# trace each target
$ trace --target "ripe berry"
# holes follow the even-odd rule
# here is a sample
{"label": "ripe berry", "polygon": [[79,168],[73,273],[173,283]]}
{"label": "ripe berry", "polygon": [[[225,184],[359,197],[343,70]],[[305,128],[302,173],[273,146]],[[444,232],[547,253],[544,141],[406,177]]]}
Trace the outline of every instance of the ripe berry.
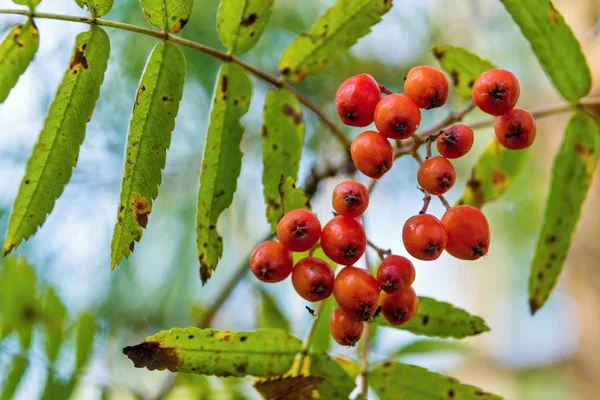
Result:
{"label": "ripe berry", "polygon": [[383,293],[381,301],[381,307],[382,313],[388,322],[393,325],[396,326],[400,325],[410,320],[416,313],[418,309],[418,298],[412,287],[408,287],[396,293],[390,294]]}
{"label": "ripe berry", "polygon": [[411,217],[405,222],[402,233],[403,242],[408,253],[412,256],[418,259],[428,261],[437,259],[446,247],[447,241],[446,231],[440,221],[435,217],[429,214],[422,214]]}
{"label": "ripe berry", "polygon": [[279,222],[277,229],[277,236],[281,244],[293,251],[297,252],[301,252],[309,250],[316,244],[320,237],[321,233],[321,226],[319,221],[313,213],[304,209],[295,209],[284,215]]}
{"label": "ripe berry", "polygon": [[417,179],[420,186],[427,192],[433,195],[440,195],[446,192],[454,185],[456,177],[455,169],[450,161],[441,156],[435,156],[427,159],[422,163],[418,171]]}
{"label": "ripe berry", "polygon": [[366,237],[363,226],[356,220],[350,217],[340,215],[329,221],[325,226],[322,233],[321,241],[321,245],[324,252],[333,262],[343,265],[351,265],[360,259],[364,253],[366,248]]}
{"label": "ripe berry", "polygon": [[385,258],[380,265],[377,272],[377,281],[380,288],[387,293],[395,293],[409,286],[414,282],[415,276],[415,270],[411,261],[404,257],[396,255],[390,255]]}
{"label": "ripe berry", "polygon": [[365,131],[357,136],[353,141],[351,147],[351,157],[357,169],[370,178],[377,179],[381,178],[385,173],[391,169],[393,162],[393,148],[387,139],[375,131]]}
{"label": "ripe berry", "polygon": [[375,278],[366,270],[351,266],[347,266],[342,269],[335,278],[334,287],[334,295],[339,307],[356,320],[365,321],[370,319],[377,309],[379,298],[379,287]]}
{"label": "ripe berry", "polygon": [[338,214],[354,218],[356,218],[363,214],[367,208],[369,203],[369,195],[366,187],[362,184],[356,181],[349,180],[340,183],[334,188],[332,196],[332,204],[334,209]]}
{"label": "ripe berry", "polygon": [[357,320],[343,311],[340,307],[335,307],[331,314],[330,321],[330,331],[332,336],[337,343],[344,346],[354,346],[360,339],[363,333],[364,323]]}
{"label": "ripe berry", "polygon": [[500,69],[495,69],[484,72],[480,75],[475,82],[472,91],[472,98],[475,105],[485,112],[492,115],[497,116],[505,114],[511,110],[516,105],[520,92],[519,84],[517,79],[514,74],[506,70]]}
{"label": "ripe berry", "polygon": [[327,298],[333,293],[334,277],[334,273],[331,267],[324,261],[315,257],[305,257],[296,263],[292,272],[292,283],[297,293],[306,300],[313,302],[319,301]]}
{"label": "ripe berry", "polygon": [[272,241],[266,241],[257,246],[250,258],[250,267],[255,276],[260,280],[264,282],[273,283],[281,281],[288,277],[292,271],[293,265],[293,260],[291,251],[278,242]]}
{"label": "ripe berry", "polygon": [[375,110],[374,121],[379,132],[385,137],[398,140],[409,138],[416,132],[421,120],[421,113],[418,107],[409,97],[399,94],[391,94],[380,100]]}
{"label": "ripe berry", "polygon": [[505,147],[513,150],[526,148],[532,145],[536,136],[536,127],[535,122],[531,114],[527,111],[520,108],[515,108],[503,115],[496,117],[494,125],[495,134],[499,142]]}
{"label": "ripe berry", "polygon": [[421,66],[410,69],[404,83],[404,89],[405,95],[412,99],[419,108],[430,109],[440,107],[444,105],[447,99],[449,89],[447,80],[443,73],[437,69],[429,66]]}
{"label": "ripe berry", "polygon": [[484,214],[478,209],[469,205],[454,206],[443,215],[441,222],[447,233],[447,242],[446,249],[448,253],[457,258],[465,260],[475,260],[488,253],[490,241],[490,232],[488,222]]}
{"label": "ripe berry", "polygon": [[450,159],[460,158],[469,152],[474,142],[474,135],[472,129],[463,124],[456,124],[444,130],[436,140],[436,146],[439,153],[444,157]]}
{"label": "ripe berry", "polygon": [[363,127],[367,126],[373,122],[375,108],[381,97],[381,92],[379,86],[373,77],[367,74],[359,74],[348,79],[341,84],[336,94],[336,109],[339,116],[343,123],[350,126]]}

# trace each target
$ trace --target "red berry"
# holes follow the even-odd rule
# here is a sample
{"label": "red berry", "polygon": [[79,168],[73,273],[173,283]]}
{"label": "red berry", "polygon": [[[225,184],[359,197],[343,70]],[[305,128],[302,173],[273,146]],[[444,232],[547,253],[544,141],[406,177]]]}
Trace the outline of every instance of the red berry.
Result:
{"label": "red berry", "polygon": [[487,254],[490,242],[490,233],[488,221],[484,214],[478,209],[469,205],[461,205],[453,207],[444,214],[441,221],[447,233],[447,242],[446,249],[448,253],[457,258],[465,260],[475,260]]}
{"label": "red berry", "polygon": [[297,293],[306,300],[313,302],[319,301],[327,298],[333,293],[334,277],[334,273],[331,267],[324,261],[315,257],[305,257],[296,263],[292,272],[292,283]]}
{"label": "red berry", "polygon": [[366,237],[363,226],[355,219],[341,215],[334,218],[327,223],[323,229],[321,240],[321,245],[324,252],[333,262],[343,265],[351,265],[360,259],[364,253],[366,248]]}
{"label": "red berry", "polygon": [[356,218],[363,214],[367,208],[369,203],[369,195],[366,187],[362,184],[356,181],[349,180],[340,183],[334,188],[332,196],[332,204],[334,209],[338,214],[354,218]]}
{"label": "red berry", "polygon": [[527,111],[520,108],[515,108],[503,115],[495,118],[494,129],[496,137],[501,144],[505,147],[512,150],[527,148],[533,144],[536,136],[536,126],[532,115]]}
{"label": "red berry", "polygon": [[360,339],[363,333],[364,323],[355,319],[343,311],[340,307],[335,307],[331,314],[330,321],[330,331],[332,336],[337,343],[344,346],[354,346]]}
{"label": "red berry", "polygon": [[377,179],[381,178],[385,173],[391,169],[393,162],[393,148],[387,139],[375,131],[365,131],[357,136],[353,141],[351,147],[351,157],[357,169],[370,178]]}
{"label": "red berry", "polygon": [[382,313],[386,319],[391,325],[398,326],[408,321],[417,313],[418,307],[418,298],[412,287],[408,287],[400,291],[392,294],[383,293],[381,301],[381,307]]}
{"label": "red berry", "polygon": [[520,93],[520,89],[518,81],[514,74],[506,70],[500,69],[493,69],[483,73],[478,77],[473,86],[472,93],[472,98],[475,105],[485,112],[492,115],[497,116],[505,114],[511,110],[516,104]]}
{"label": "red berry", "polygon": [[418,171],[417,179],[420,186],[427,192],[433,195],[440,195],[445,193],[454,185],[456,177],[455,169],[450,161],[441,156],[435,156],[427,159],[422,163]]}
{"label": "red berry", "polygon": [[474,135],[472,129],[463,124],[456,124],[444,130],[436,140],[436,146],[439,153],[444,157],[450,159],[460,158],[469,152],[474,142]]}
{"label": "red berry", "polygon": [[363,127],[367,126],[373,122],[375,108],[381,97],[380,87],[373,77],[367,74],[359,74],[348,79],[341,84],[336,94],[336,109],[339,116],[343,123],[350,126]]}
{"label": "red berry", "polygon": [[390,255],[385,258],[380,265],[377,272],[377,281],[380,288],[387,293],[395,293],[413,284],[415,277],[415,270],[411,261],[404,257],[396,255]]}
{"label": "red berry", "polygon": [[380,100],[375,110],[374,118],[376,127],[382,135],[388,138],[399,140],[405,139],[410,137],[416,132],[421,120],[421,113],[418,107],[409,97],[399,94],[391,94]]}
{"label": "red berry", "polygon": [[351,266],[347,266],[342,269],[335,278],[334,287],[334,295],[339,307],[356,320],[365,321],[370,319],[377,309],[379,298],[379,287],[375,278],[366,270]]}
{"label": "red berry", "polygon": [[281,281],[288,277],[292,271],[293,265],[292,252],[279,243],[274,241],[266,241],[257,246],[250,258],[250,267],[255,276],[260,280],[264,282],[273,283]]}
{"label": "red berry", "polygon": [[281,244],[293,251],[298,252],[306,251],[312,248],[319,240],[321,233],[321,226],[319,221],[313,213],[304,209],[295,209],[285,214],[279,222],[277,229],[277,236]]}
{"label": "red berry", "polygon": [[435,217],[429,214],[422,214],[411,217],[405,222],[402,233],[403,242],[408,253],[412,256],[418,259],[428,261],[437,259],[446,247],[447,241],[446,231],[440,221]]}
{"label": "red berry", "polygon": [[446,102],[449,88],[447,79],[442,72],[435,68],[428,66],[418,66],[410,70],[404,82],[404,91],[405,95],[412,99],[419,108],[430,109],[443,106]]}

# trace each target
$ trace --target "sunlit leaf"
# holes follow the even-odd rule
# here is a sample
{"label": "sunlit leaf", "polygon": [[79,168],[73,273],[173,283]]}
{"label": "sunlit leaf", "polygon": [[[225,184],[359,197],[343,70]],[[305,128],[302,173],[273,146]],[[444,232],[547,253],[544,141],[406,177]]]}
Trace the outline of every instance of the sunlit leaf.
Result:
{"label": "sunlit leaf", "polygon": [[323,378],[323,382],[317,385],[321,399],[347,399],[356,386],[354,379],[350,377],[344,368],[331,358],[325,352],[320,353],[312,353],[310,356],[310,375]]}
{"label": "sunlit leaf", "polygon": [[0,45],[0,104],[4,102],[8,96],[12,88],[14,87],[33,59],[39,47],[39,31],[31,19],[25,23],[14,27],[8,34]]}
{"label": "sunlit leaf", "polygon": [[217,18],[217,24],[220,40],[229,50],[233,54],[240,54],[249,50],[258,40],[266,27],[272,12],[272,7],[275,0],[221,0],[218,11]]}
{"label": "sunlit leaf", "polygon": [[200,274],[202,282],[206,283],[216,268],[223,251],[223,241],[216,228],[218,219],[222,212],[230,206],[237,186],[237,179],[240,173],[242,153],[240,149],[240,145],[244,129],[239,120],[248,111],[252,93],[252,84],[246,72],[236,64],[224,64],[220,68],[213,95],[209,126],[206,137],[198,197],[196,228],[198,253],[200,265]]}
{"label": "sunlit leaf", "polygon": [[510,150],[501,145],[495,137],[485,149],[478,159],[473,168],[471,177],[467,182],[463,195],[457,204],[468,204],[480,208],[485,204],[499,198],[510,186],[524,169],[528,162],[530,153],[529,149],[517,150]]}
{"label": "sunlit leaf", "polygon": [[579,110],[573,116],[567,125],[565,135],[560,149],[554,160],[549,194],[547,200],[542,226],[531,268],[529,283],[529,300],[531,312],[534,313],[543,306],[549,296],[557,281],[570,247],[572,236],[581,212],[581,207],[587,195],[595,169],[600,149],[600,127],[597,120],[583,111]]}
{"label": "sunlit leaf", "polygon": [[83,370],[88,363],[93,352],[93,347],[96,331],[96,323],[93,315],[85,311],[84,313],[80,314],[77,320],[75,330],[76,328],[75,343],[75,366],[77,372]]}
{"label": "sunlit leaf", "polygon": [[145,16],[148,22],[156,28],[165,29],[170,32],[175,33],[179,32],[187,23],[191,14],[193,6],[193,0],[141,0],[141,5]]}
{"label": "sunlit leaf", "polygon": [[354,44],[357,40],[370,32],[372,26],[379,22],[381,18],[392,6],[392,0],[339,0],[316,20],[306,33],[299,34],[284,51],[279,64],[279,70],[284,77],[294,82],[302,80],[307,74],[319,72],[331,63],[334,59],[342,54]]}
{"label": "sunlit leaf", "polygon": [[79,149],[83,141],[87,122],[91,118],[104,76],[110,51],[110,45],[108,37],[102,29],[93,25],[90,30],[77,35],[75,47],[70,63],[48,112],[45,123],[28,161],[25,173],[13,206],[3,251],[8,253],[25,239],[29,238],[42,225],[70,178],[78,157]]}
{"label": "sunlit leaf", "polygon": [[82,8],[87,8],[90,12],[93,17],[98,18],[103,16],[107,14],[111,9],[113,5],[114,0],[75,0],[78,5]]}
{"label": "sunlit leaf", "polygon": [[460,383],[456,379],[433,372],[417,366],[392,362],[386,362],[373,367],[369,373],[370,383],[375,392],[381,400],[413,399],[426,400],[500,400],[502,397],[486,392],[476,387]]}
{"label": "sunlit leaf", "polygon": [[423,339],[418,339],[406,345],[402,346],[395,351],[394,355],[398,357],[403,357],[409,355],[418,355],[428,353],[448,352],[461,353],[466,351],[467,347],[462,343],[456,341]]}
{"label": "sunlit leaf", "polygon": [[130,121],[119,207],[111,247],[111,270],[132,252],[136,241],[141,240],[142,230],[147,224],[153,201],[158,196],[158,188],[162,179],[162,170],[165,166],[167,150],[170,144],[172,132],[175,126],[175,120],[183,93],[186,70],[185,59],[180,49],[172,44],[165,42],[156,45],[149,57],[139,84]]}
{"label": "sunlit leaf", "polygon": [[280,309],[277,303],[269,293],[263,290],[260,290],[262,299],[261,304],[261,311],[259,315],[259,327],[281,329],[286,331],[290,331],[290,324],[287,318]]}
{"label": "sunlit leaf", "polygon": [[322,379],[323,378],[307,376],[290,376],[288,377],[279,377],[262,380],[258,380],[254,385],[257,391],[267,400],[283,399],[290,400],[310,400],[314,399],[313,392]]}
{"label": "sunlit leaf", "polygon": [[588,93],[591,87],[591,74],[580,45],[570,28],[566,23],[563,17],[550,0],[503,0],[502,3],[520,28],[523,34],[530,43],[535,54],[555,87],[566,100],[574,102]]}
{"label": "sunlit leaf", "polygon": [[15,4],[24,5],[28,6],[32,11],[40,2],[40,0],[13,0],[13,1]]}
{"label": "sunlit leaf", "polygon": [[450,75],[453,83],[455,92],[460,96],[466,99],[471,99],[472,95],[472,88],[477,77],[482,73],[496,67],[489,61],[485,60],[463,48],[453,46],[445,45],[443,46],[437,46],[433,48],[433,53],[440,63],[441,67]]}
{"label": "sunlit leaf", "polygon": [[11,364],[7,372],[3,371],[3,375],[6,376],[4,383],[0,391],[0,400],[12,400],[17,389],[28,366],[28,359],[17,354],[12,360]]}
{"label": "sunlit leaf", "polygon": [[156,370],[168,369],[173,372],[180,372],[222,376],[244,376],[249,375],[263,377],[281,375],[288,370],[302,347],[302,342],[285,331],[274,329],[260,329],[254,332],[228,332],[211,329],[189,328],[174,328],[168,331],[162,331],[148,338],[141,344],[124,348],[123,352],[134,362],[135,367]]}
{"label": "sunlit leaf", "polygon": [[[263,166],[262,178],[264,199],[267,206],[266,212],[267,220],[271,224],[272,232],[276,230],[277,224],[285,212],[298,208],[306,208],[308,200],[301,189],[292,189],[291,185],[295,182],[300,162],[304,137],[304,123],[300,104],[294,95],[286,90],[272,90],[267,93],[265,101],[261,139]],[[283,207],[287,204],[291,208]],[[284,181],[289,177],[289,182]]]}
{"label": "sunlit leaf", "polygon": [[399,326],[392,326],[381,316],[376,319],[376,322],[382,326],[386,326],[409,331],[415,334],[420,335],[438,337],[451,337],[459,339],[489,331],[489,329],[482,318],[470,314],[466,311],[462,309],[445,302],[441,302],[431,298],[420,296],[418,310],[417,314],[408,322]]}
{"label": "sunlit leaf", "polygon": [[352,379],[355,380],[361,372],[361,367],[358,362],[346,357],[339,356],[334,358],[335,362],[339,364]]}
{"label": "sunlit leaf", "polygon": [[60,298],[58,296],[53,288],[48,288],[42,298],[42,319],[45,329],[45,342],[47,358],[50,364],[54,364],[58,355],[58,353],[63,342],[66,323],[66,309]]}

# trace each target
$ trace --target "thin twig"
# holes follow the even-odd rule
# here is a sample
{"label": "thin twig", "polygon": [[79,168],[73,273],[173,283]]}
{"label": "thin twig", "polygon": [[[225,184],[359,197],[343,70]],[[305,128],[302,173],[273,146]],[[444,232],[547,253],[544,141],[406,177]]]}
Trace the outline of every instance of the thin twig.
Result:
{"label": "thin twig", "polygon": [[394,94],[393,93],[393,92],[385,87],[386,86],[380,85],[379,84],[380,91],[385,94],[388,95]]}
{"label": "thin twig", "polygon": [[448,201],[447,201],[443,195],[439,195],[437,196],[446,209],[447,210],[448,210],[452,207],[451,206]]}
{"label": "thin twig", "polygon": [[370,195],[373,191],[378,181],[378,179],[371,179],[368,184],[367,186],[367,190],[369,194]]}
{"label": "thin twig", "polygon": [[383,260],[386,256],[391,255],[391,251],[390,249],[386,250],[383,249],[378,246],[371,241],[372,240],[367,239],[367,245],[377,252],[378,256]]}
{"label": "thin twig", "polygon": [[425,214],[431,201],[431,195],[425,191],[426,190],[421,189],[424,195],[423,202],[423,206],[419,213],[420,214]]}
{"label": "thin twig", "polygon": [[365,323],[363,337],[363,350],[361,354],[361,393],[365,400],[368,398],[368,390],[369,386],[368,379],[368,370],[369,368],[368,357],[370,349],[371,323]]}
{"label": "thin twig", "polygon": [[285,82],[282,78],[271,75],[266,72],[259,69],[232,55],[199,43],[157,30],[145,28],[130,24],[107,20],[47,13],[33,12],[28,10],[8,9],[0,9],[0,14],[8,14],[28,16],[32,18],[49,19],[103,26],[142,34],[164,40],[170,41],[214,57],[224,62],[237,64],[242,68],[260,79],[269,83],[278,88],[284,88],[292,92],[302,104],[312,111],[327,127],[344,148],[349,149],[351,143],[339,126],[338,126],[326,115],[320,107],[307,97]]}

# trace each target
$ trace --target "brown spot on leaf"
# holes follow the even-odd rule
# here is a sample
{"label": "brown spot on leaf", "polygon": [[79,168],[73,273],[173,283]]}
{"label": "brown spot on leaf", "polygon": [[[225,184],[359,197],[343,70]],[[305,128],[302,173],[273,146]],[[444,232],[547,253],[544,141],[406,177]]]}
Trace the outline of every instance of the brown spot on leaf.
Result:
{"label": "brown spot on leaf", "polygon": [[454,70],[453,70],[449,72],[454,86],[457,87],[459,84],[459,75],[458,71]]}
{"label": "brown spot on leaf", "polygon": [[558,238],[557,237],[556,235],[551,234],[546,237],[546,243],[548,244],[552,244],[556,242]]}
{"label": "brown spot on leaf", "polygon": [[202,283],[202,285],[205,285],[208,280],[211,276],[212,272],[211,270],[206,263],[206,262],[203,261],[202,255],[199,259],[200,263],[200,276]]}
{"label": "brown spot on leaf", "polygon": [[500,170],[494,170],[492,173],[492,181],[494,185],[500,185],[506,182],[506,176],[504,172]]}
{"label": "brown spot on leaf", "polygon": [[247,336],[240,336],[240,340],[241,342],[245,342],[247,340]]}
{"label": "brown spot on leaf", "polygon": [[179,32],[185,27],[188,22],[188,18],[184,19],[182,17],[176,25],[171,28],[171,33],[173,33],[175,34]]}
{"label": "brown spot on leaf", "polygon": [[536,299],[534,298],[530,298],[529,301],[530,310],[533,315],[540,307],[540,306]]}
{"label": "brown spot on leaf", "polygon": [[161,370],[168,369],[173,372],[177,372],[179,370],[177,354],[174,348],[162,348],[159,342],[144,342],[134,346],[128,346],[123,349],[123,353],[133,362],[136,368],[146,368],[150,370]]}
{"label": "brown spot on leaf", "polygon": [[151,207],[145,199],[141,198],[134,199],[133,207],[133,211],[135,215],[136,219],[138,223],[142,228],[146,228],[148,221],[148,216],[151,211]]}
{"label": "brown spot on leaf", "polygon": [[233,338],[233,335],[230,333],[226,333],[221,339],[220,341],[230,342]]}
{"label": "brown spot on leaf", "polygon": [[129,246],[130,252],[133,252],[134,251],[135,243],[133,240],[132,242],[130,242]]}
{"label": "brown spot on leaf", "polygon": [[427,325],[429,321],[429,317],[428,315],[424,315],[422,319],[422,323],[423,325]]}
{"label": "brown spot on leaf", "polygon": [[223,75],[221,81],[221,90],[224,94],[227,90],[228,86],[228,79],[226,75]]}
{"label": "brown spot on leaf", "polygon": [[558,23],[560,19],[560,15],[558,11],[557,11],[552,3],[553,2],[549,2],[550,9],[549,16],[550,21],[554,24],[556,24]]}
{"label": "brown spot on leaf", "polygon": [[240,23],[241,26],[246,27],[247,27],[255,23],[258,18],[257,14],[256,13],[252,13],[247,17],[243,19]]}
{"label": "brown spot on leaf", "polygon": [[247,362],[243,362],[245,363],[241,363],[236,366],[236,371],[241,374],[245,374],[246,370],[247,370],[248,364]]}
{"label": "brown spot on leaf", "polygon": [[455,393],[453,389],[449,389],[447,393],[448,394],[448,398],[452,399],[453,398],[455,397]]}
{"label": "brown spot on leaf", "polygon": [[283,109],[284,114],[293,118],[296,125],[300,125],[303,121],[303,117],[301,111],[296,112],[292,106],[288,104],[284,104]]}
{"label": "brown spot on leaf", "polygon": [[433,54],[436,59],[441,60],[445,56],[445,52],[438,49],[439,48],[434,48],[433,50]]}
{"label": "brown spot on leaf", "polygon": [[[76,48],[75,52],[72,57],[69,68],[72,70],[78,65],[82,63],[82,59],[84,58],[83,54],[84,54],[82,50]],[[86,63],[87,65],[87,60]]]}
{"label": "brown spot on leaf", "polygon": [[81,64],[84,69],[88,69],[89,65],[88,64],[87,59],[84,55],[81,60]]}

